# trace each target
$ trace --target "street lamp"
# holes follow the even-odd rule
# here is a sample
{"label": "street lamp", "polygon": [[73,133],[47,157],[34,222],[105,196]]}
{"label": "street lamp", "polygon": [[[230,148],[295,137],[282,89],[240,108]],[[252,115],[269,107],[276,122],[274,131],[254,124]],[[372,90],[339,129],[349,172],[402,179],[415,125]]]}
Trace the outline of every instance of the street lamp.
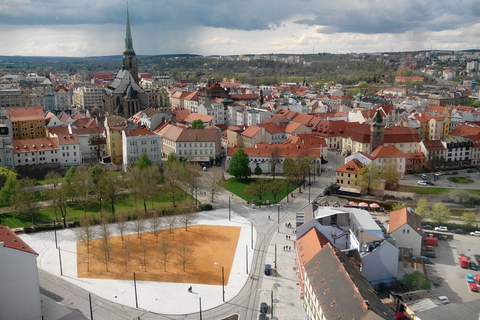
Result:
{"label": "street lamp", "polygon": [[136,308],[138,308],[138,300],[137,295],[136,278],[136,271],[137,271],[143,267],[144,266],[142,266],[138,267],[133,273],[134,279],[134,286],[135,298]]}
{"label": "street lamp", "polygon": [[258,290],[261,292],[262,291],[269,291],[271,295],[271,303],[270,307],[271,313],[271,319],[274,319],[273,310],[273,290],[263,289]]}
{"label": "street lamp", "polygon": [[[274,267],[276,272],[277,270],[277,244],[271,244],[269,245],[274,245],[275,250],[274,253]],[[269,244],[265,244],[266,247]]]}
{"label": "street lamp", "polygon": [[225,295],[224,280],[224,266],[219,264],[215,262],[213,263],[216,265],[221,266],[222,270],[222,288],[223,302],[225,302]]}

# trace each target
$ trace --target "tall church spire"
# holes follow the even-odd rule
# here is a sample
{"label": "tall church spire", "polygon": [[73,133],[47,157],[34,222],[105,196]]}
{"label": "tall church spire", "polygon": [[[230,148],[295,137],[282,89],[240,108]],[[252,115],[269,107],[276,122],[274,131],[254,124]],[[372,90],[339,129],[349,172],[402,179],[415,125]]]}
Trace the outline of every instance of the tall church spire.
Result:
{"label": "tall church spire", "polygon": [[133,46],[133,42],[131,34],[130,24],[128,6],[128,1],[127,3],[127,11],[126,28],[125,47],[125,51],[128,52],[132,52],[134,51]]}

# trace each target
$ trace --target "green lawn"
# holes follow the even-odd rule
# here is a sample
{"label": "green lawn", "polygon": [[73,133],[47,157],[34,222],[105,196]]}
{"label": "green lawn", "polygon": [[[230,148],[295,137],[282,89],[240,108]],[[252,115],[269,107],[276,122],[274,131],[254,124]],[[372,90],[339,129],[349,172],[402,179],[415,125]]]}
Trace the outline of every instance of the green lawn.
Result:
{"label": "green lawn", "polygon": [[[223,182],[223,187],[237,196],[247,201],[252,201],[251,197],[245,195],[244,192],[245,187],[251,183],[253,183],[259,179],[255,178],[250,178],[246,180],[238,180],[235,178],[231,178]],[[262,201],[270,201],[270,203],[277,203],[286,197],[287,193],[287,182],[283,179],[277,179],[285,183],[284,184],[285,188],[281,193],[277,195],[276,200],[273,199],[273,195],[269,192],[262,198]],[[292,192],[299,186],[294,186],[290,183],[288,186],[288,193]],[[258,197],[254,197],[255,201],[257,204],[259,200]]]}
{"label": "green lawn", "polygon": [[[31,227],[31,216],[17,216],[10,213],[5,214],[0,214],[1,223],[6,225],[11,228],[26,227]],[[39,213],[35,220],[37,224],[50,224],[55,220],[60,221],[61,217],[60,212],[51,206],[39,207]],[[124,211],[125,212],[132,212],[135,208],[135,200],[132,194],[120,194],[117,199],[115,206],[116,212]],[[160,210],[172,207],[170,194],[161,191],[154,197],[153,206],[155,210]],[[82,207],[73,203],[68,205],[66,218],[67,222],[80,221],[84,216],[84,212]],[[98,200],[94,200],[87,208],[87,217],[99,220],[101,215],[100,212],[100,204]],[[178,194],[175,204],[180,205],[184,202],[193,200],[190,196],[184,192]],[[109,202],[102,200],[102,214],[109,217],[111,213],[111,207]],[[143,212],[143,199],[137,198],[137,209]],[[152,202],[150,199],[147,203],[147,210],[152,210]]]}
{"label": "green lawn", "polygon": [[466,184],[470,184],[475,182],[471,179],[466,177],[448,177],[447,180],[454,183]]}

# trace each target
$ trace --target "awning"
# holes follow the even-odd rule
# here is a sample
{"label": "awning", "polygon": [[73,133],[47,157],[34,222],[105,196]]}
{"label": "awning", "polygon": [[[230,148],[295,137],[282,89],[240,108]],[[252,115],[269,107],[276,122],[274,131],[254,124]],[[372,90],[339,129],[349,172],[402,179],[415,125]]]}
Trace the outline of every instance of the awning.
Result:
{"label": "awning", "polygon": [[364,202],[362,202],[357,205],[360,207],[368,207],[368,204]]}
{"label": "awning", "polygon": [[380,207],[379,204],[375,203],[371,203],[370,206],[372,208],[379,208]]}

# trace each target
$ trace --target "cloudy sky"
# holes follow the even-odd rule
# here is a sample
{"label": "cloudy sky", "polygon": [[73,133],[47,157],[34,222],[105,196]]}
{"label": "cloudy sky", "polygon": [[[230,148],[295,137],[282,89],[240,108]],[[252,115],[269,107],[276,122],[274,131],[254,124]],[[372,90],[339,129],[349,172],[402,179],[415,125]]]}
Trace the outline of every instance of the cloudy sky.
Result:
{"label": "cloudy sky", "polygon": [[[152,0],[129,0],[129,7],[134,49],[138,55],[173,54],[185,53],[207,55],[219,55],[269,53],[283,53],[294,54],[326,52],[335,53],[421,50],[430,48],[456,50],[477,48],[480,44],[480,0],[294,0],[184,0],[180,1]],[[78,57],[122,54],[124,48],[126,9],[126,0],[0,0],[0,55],[47,56],[69,56]]]}

